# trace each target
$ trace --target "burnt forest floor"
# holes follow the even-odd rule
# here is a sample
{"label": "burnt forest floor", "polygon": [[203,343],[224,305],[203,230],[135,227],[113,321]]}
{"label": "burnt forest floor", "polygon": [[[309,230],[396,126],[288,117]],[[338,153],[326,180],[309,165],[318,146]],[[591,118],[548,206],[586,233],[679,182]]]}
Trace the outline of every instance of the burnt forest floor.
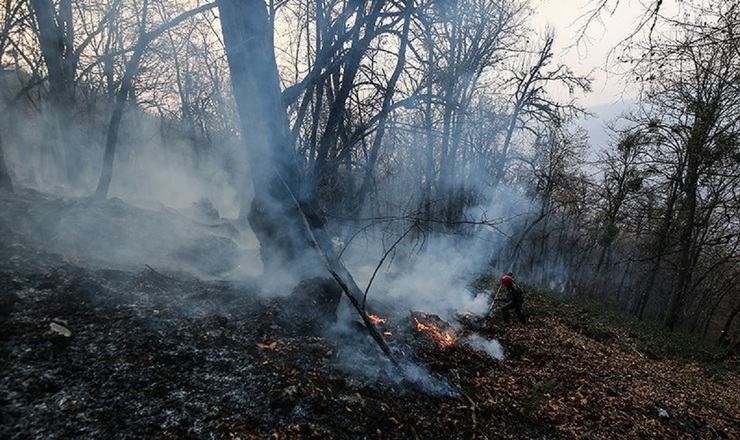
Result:
{"label": "burnt forest floor", "polygon": [[[192,246],[181,236],[169,241],[160,232],[147,235],[141,226],[185,221],[169,212],[151,212],[113,200],[97,206],[29,192],[0,198],[0,439],[136,438],[312,439],[438,439],[602,439],[637,438],[740,439],[740,376],[737,359],[710,347],[644,328],[588,304],[560,298],[528,288],[526,310],[529,322],[504,325],[497,316],[481,319],[461,317],[452,329],[454,337],[445,344],[399,323],[388,329],[392,348],[405,360],[400,372],[387,362],[361,328],[327,329],[307,322],[290,307],[292,294],[266,299],[253,282],[216,281],[184,271],[164,270],[179,259],[206,272],[223,270],[192,254],[214,253],[226,260],[238,258],[225,227],[212,236],[195,223],[187,234]],[[157,250],[173,257],[150,266],[146,256],[116,266],[105,259],[105,248],[140,234],[141,248],[155,256]],[[464,342],[472,336],[499,343],[504,355],[495,357]],[[80,249],[73,237],[99,236],[103,250]],[[361,365],[348,368],[348,358]]]}

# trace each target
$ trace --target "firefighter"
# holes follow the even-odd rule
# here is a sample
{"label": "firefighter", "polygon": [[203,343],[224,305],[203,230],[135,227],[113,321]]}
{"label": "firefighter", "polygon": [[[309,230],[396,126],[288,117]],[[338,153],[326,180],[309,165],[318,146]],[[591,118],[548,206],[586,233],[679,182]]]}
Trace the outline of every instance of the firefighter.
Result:
{"label": "firefighter", "polygon": [[500,281],[501,286],[506,289],[508,298],[506,303],[501,308],[502,317],[505,323],[509,323],[510,319],[510,314],[512,310],[515,312],[517,317],[521,323],[526,323],[526,318],[522,311],[522,307],[524,302],[524,297],[522,289],[515,283],[513,275],[510,271],[502,277]]}

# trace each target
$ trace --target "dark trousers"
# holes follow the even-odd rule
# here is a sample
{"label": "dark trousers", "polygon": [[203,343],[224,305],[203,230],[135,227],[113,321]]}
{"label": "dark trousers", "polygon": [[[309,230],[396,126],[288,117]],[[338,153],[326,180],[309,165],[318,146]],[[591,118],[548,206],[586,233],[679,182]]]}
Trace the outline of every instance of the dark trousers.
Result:
{"label": "dark trousers", "polygon": [[512,310],[516,313],[517,317],[521,323],[526,323],[526,318],[522,311],[523,302],[511,301],[502,306],[501,310],[504,322],[509,324],[510,320],[510,313]]}

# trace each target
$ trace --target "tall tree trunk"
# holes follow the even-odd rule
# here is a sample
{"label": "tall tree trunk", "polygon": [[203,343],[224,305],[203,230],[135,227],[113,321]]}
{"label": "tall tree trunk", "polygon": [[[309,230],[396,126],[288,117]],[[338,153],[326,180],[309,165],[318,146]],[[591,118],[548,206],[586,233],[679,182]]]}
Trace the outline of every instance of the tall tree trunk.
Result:
{"label": "tall tree trunk", "polygon": [[108,126],[101,173],[95,193],[93,197],[96,200],[104,200],[107,196],[112,178],[114,159],[117,143],[120,125],[127,101],[133,85],[133,80],[141,58],[143,50],[137,50],[127,64],[126,71],[122,80],[121,86],[115,98],[114,106],[110,121]]}
{"label": "tall tree trunk", "polygon": [[669,236],[678,197],[678,182],[675,178],[671,186],[664,213],[661,222],[660,230],[658,234],[658,242],[654,248],[655,256],[653,262],[649,271],[648,280],[640,289],[639,295],[633,305],[631,312],[635,316],[641,321],[643,319],[645,310],[652,294],[658,274],[663,261],[664,256],[669,246]]}
{"label": "tall tree trunk", "polygon": [[147,46],[150,41],[145,31],[147,21],[148,9],[148,0],[145,0],[142,6],[142,15],[140,21],[139,38],[134,49],[132,56],[126,64],[123,78],[119,89],[115,96],[114,105],[107,131],[106,142],[103,159],[101,175],[95,192],[93,198],[95,200],[104,200],[107,196],[112,178],[113,166],[118,137],[119,129],[126,103],[133,91],[133,82],[138,70],[141,59]]}
{"label": "tall tree trunk", "polygon": [[11,178],[7,168],[3,150],[3,142],[2,133],[0,133],[0,190],[4,190],[8,192],[13,192],[13,188]]}
{"label": "tall tree trunk", "polygon": [[77,57],[73,48],[74,29],[71,14],[71,0],[61,0],[58,14],[51,0],[31,0],[31,5],[33,9],[38,26],[40,47],[47,70],[51,108],[58,127],[56,141],[61,143],[65,153],[64,161],[67,180],[73,185],[79,184],[81,175],[78,169],[80,163],[79,148],[73,136],[74,94],[74,73],[76,69]]}
{"label": "tall tree trunk", "polygon": [[[431,223],[433,214],[433,205],[435,197],[435,166],[436,132],[434,129],[434,82],[432,72],[427,72],[424,86],[425,92],[423,108],[424,108],[424,124],[423,131],[426,137],[423,178],[422,203],[422,215],[427,227],[431,227]],[[429,56],[428,65],[433,66],[436,62],[433,49],[433,41],[431,31],[425,32],[425,47]]]}
{"label": "tall tree trunk", "polygon": [[[375,0],[369,15],[365,16],[363,3],[358,1],[359,8],[352,43],[347,55],[343,68],[341,83],[330,109],[325,129],[318,146],[313,173],[314,184],[320,186],[323,181],[334,181],[338,163],[331,161],[331,154],[332,147],[336,147],[344,121],[347,101],[354,85],[356,76],[359,71],[361,60],[368,49],[371,41],[376,37],[376,24],[386,0]],[[359,32],[364,28],[364,33]]]}
{"label": "tall tree trunk", "polygon": [[720,345],[724,345],[731,341],[731,339],[729,335],[733,322],[738,315],[740,315],[740,302],[738,302],[733,311],[729,315],[724,324],[717,342]]}
{"label": "tall tree trunk", "polygon": [[[306,208],[312,227],[321,228],[323,222],[312,207],[311,193],[302,189],[297,167],[294,162],[287,113],[282,101],[278,71],[273,51],[271,23],[263,0],[218,0],[224,42],[231,74],[233,91],[241,122],[241,129],[245,144],[246,159],[252,179],[254,194],[247,217],[250,225],[260,243],[262,259],[266,273],[290,266],[301,260],[305,264],[318,263],[318,259],[310,251],[311,247],[299,213],[291,199],[291,192],[298,197],[298,202]],[[244,190],[242,200],[244,210],[247,197]]]}
{"label": "tall tree trunk", "polygon": [[692,256],[697,245],[695,238],[697,211],[698,185],[704,145],[715,122],[718,102],[709,102],[699,106],[690,134],[686,142],[686,153],[687,159],[686,173],[683,185],[683,198],[682,209],[679,217],[682,221],[680,226],[679,245],[679,259],[678,263],[676,285],[670,297],[664,319],[664,325],[672,331],[677,323],[679,314],[684,304],[686,296],[692,288],[691,284],[694,270],[694,260]]}
{"label": "tall tree trunk", "polygon": [[364,178],[357,196],[355,204],[357,208],[361,208],[366,198],[374,185],[375,168],[384,136],[391,105],[394,95],[397,82],[406,64],[406,51],[408,44],[408,37],[410,26],[411,16],[411,12],[407,10],[400,38],[400,46],[397,53],[397,63],[387,85],[380,113],[378,125],[373,143],[370,152]]}
{"label": "tall tree trunk", "polygon": [[[5,158],[2,133],[0,130],[0,189],[10,192],[13,192],[12,180],[9,172]],[[10,123],[12,124],[15,117],[12,116],[14,113],[7,110],[7,103],[10,102],[10,94],[7,86],[7,82],[3,78],[3,82],[0,86],[0,99],[2,102],[3,109],[6,115],[11,114]],[[3,40],[0,40],[0,55],[2,55],[2,46]]]}
{"label": "tall tree trunk", "polygon": [[439,200],[437,202],[441,203],[442,219],[447,219],[448,209],[449,193],[452,189],[451,176],[454,158],[450,154],[452,139],[452,132],[458,115],[460,100],[459,84],[460,76],[458,62],[458,33],[460,14],[455,3],[454,19],[451,21],[449,33],[450,47],[446,62],[447,66],[443,83],[442,98],[444,107],[439,159],[439,175],[437,183]]}

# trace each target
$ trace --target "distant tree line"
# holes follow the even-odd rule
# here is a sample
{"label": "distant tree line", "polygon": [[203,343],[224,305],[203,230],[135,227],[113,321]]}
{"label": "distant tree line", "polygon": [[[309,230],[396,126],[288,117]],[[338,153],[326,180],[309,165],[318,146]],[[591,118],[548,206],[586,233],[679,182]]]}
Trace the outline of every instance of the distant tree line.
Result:
{"label": "distant tree line", "polygon": [[91,186],[98,186],[97,198],[106,198],[117,145],[135,151],[138,145],[158,143],[165,149],[180,149],[185,146],[196,154],[206,155],[221,143],[229,125],[228,80],[225,64],[219,58],[220,44],[214,27],[218,20],[214,13],[206,14],[215,5],[152,0],[138,1],[7,0],[1,7],[0,58],[3,69],[3,103],[9,111],[5,121],[7,127],[2,133],[8,155],[15,162],[9,171],[19,180],[47,188],[64,187],[71,191],[89,191]]}
{"label": "distant tree line", "polygon": [[[569,294],[595,298],[614,308],[731,345],[740,339],[738,163],[738,82],[737,8],[726,0],[708,10],[687,1],[682,21],[664,19],[656,7],[648,41],[634,40],[623,60],[642,90],[638,106],[615,126],[612,143],[595,163],[586,163],[588,136],[573,123],[585,113],[576,98],[590,89],[590,81],[555,59],[553,30],[537,33],[530,26],[531,6],[527,0],[435,0],[307,1],[220,0],[213,4],[168,0],[3,0],[0,57],[3,68],[3,107],[15,110],[0,127],[0,186],[11,191],[17,181],[56,184],[105,199],[122,161],[114,154],[123,134],[126,146],[141,131],[141,119],[126,116],[141,113],[161,145],[187,154],[195,165],[214,160],[227,172],[242,201],[242,215],[260,240],[266,266],[305,260],[305,238],[293,232],[300,226],[293,207],[300,206],[313,227],[350,241],[358,232],[377,223],[390,237],[423,240],[438,234],[483,235],[491,242],[490,264]],[[30,137],[13,131],[31,115],[45,131]],[[39,161],[32,167],[21,167],[23,159]],[[246,146],[233,148],[239,138]]]}

